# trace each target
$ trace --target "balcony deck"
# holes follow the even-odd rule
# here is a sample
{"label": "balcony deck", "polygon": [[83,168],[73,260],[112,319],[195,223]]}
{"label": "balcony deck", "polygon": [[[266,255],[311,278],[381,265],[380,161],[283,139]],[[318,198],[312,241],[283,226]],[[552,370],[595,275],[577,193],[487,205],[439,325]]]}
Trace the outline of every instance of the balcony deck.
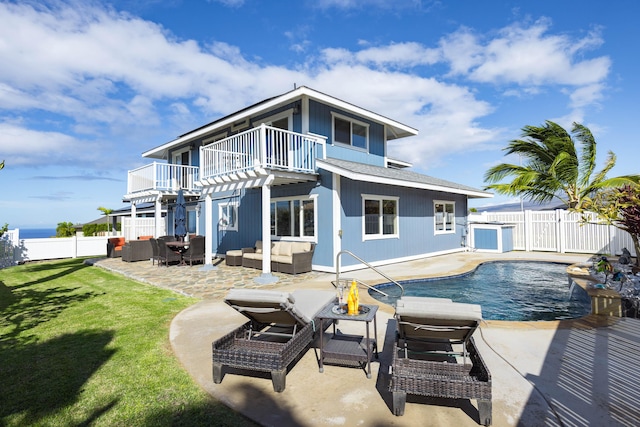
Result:
{"label": "balcony deck", "polygon": [[190,166],[153,162],[152,164],[146,165],[128,172],[128,187],[126,199],[137,198],[148,196],[156,196],[162,194],[166,194],[175,195],[181,187],[185,192],[192,194],[199,194],[202,188],[197,184],[199,177],[199,168],[196,166]]}
{"label": "balcony deck", "polygon": [[247,181],[270,174],[274,174],[281,184],[287,182],[316,180],[316,158],[320,155],[324,155],[324,138],[319,136],[307,135],[262,125],[200,148],[200,184],[204,186],[213,186],[234,182]]}

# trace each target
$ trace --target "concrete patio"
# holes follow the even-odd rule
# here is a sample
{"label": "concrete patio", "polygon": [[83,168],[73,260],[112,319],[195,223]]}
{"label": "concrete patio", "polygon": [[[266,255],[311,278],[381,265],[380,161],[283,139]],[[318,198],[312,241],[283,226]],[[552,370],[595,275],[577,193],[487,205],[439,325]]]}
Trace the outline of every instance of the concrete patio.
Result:
{"label": "concrete patio", "polygon": [[[219,264],[216,270],[203,271],[200,267],[156,267],[149,262],[125,263],[118,259],[96,260],[96,265],[144,282],[195,297],[194,305],[174,317],[170,331],[170,340],[175,354],[197,383],[215,398],[259,423],[268,426],[440,426],[444,425],[469,426],[479,425],[476,401],[432,399],[409,396],[404,417],[392,415],[390,394],[387,390],[389,361],[395,326],[391,307],[381,306],[377,315],[380,358],[372,363],[372,379],[367,379],[363,370],[329,366],[319,374],[316,349],[312,348],[293,366],[287,376],[286,391],[275,394],[269,377],[227,374],[221,384],[213,384],[211,369],[211,342],[244,322],[245,318],[222,302],[222,298],[231,287],[250,287],[286,290],[305,288],[331,290],[335,275],[314,272],[296,276],[278,275],[279,282],[265,286],[253,281],[261,271]],[[499,426],[640,425],[640,366],[640,320],[589,316],[582,319],[558,322],[506,322],[486,321],[473,337],[492,375],[493,387],[493,426]],[[588,261],[586,255],[511,252],[506,254],[463,253],[426,259],[383,267],[381,271],[396,280],[447,275],[468,271],[484,261],[499,259],[541,260],[571,263]],[[344,274],[372,284],[386,281],[370,270]],[[363,334],[364,326],[358,322],[340,322],[339,327],[343,332]],[[362,292],[363,302],[377,303]],[[181,268],[180,276],[169,272]]]}

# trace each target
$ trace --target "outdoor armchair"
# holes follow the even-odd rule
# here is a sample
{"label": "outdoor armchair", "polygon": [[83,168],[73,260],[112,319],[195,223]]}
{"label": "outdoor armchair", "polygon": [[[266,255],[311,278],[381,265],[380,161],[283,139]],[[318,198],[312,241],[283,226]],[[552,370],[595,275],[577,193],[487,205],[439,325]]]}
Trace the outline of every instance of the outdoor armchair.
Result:
{"label": "outdoor armchair", "polygon": [[248,318],[247,322],[216,341],[212,345],[213,377],[214,383],[221,383],[225,367],[243,370],[265,372],[271,373],[273,387],[276,392],[282,392],[286,386],[286,373],[289,366],[296,360],[303,355],[323,325],[316,316],[327,305],[336,302],[336,292],[317,290],[297,290],[292,293],[265,290],[247,289],[231,289],[225,299],[226,303]]}
{"label": "outdoor armchair", "polygon": [[205,259],[205,236],[196,236],[189,239],[189,246],[187,250],[183,253],[182,258],[184,262],[188,261],[191,266],[194,261],[204,263]]}
{"label": "outdoor armchair", "polygon": [[167,242],[175,241],[176,240],[174,236],[162,236],[157,239],[158,247],[158,266],[162,265],[163,263],[167,266],[173,262],[180,262],[182,258],[180,253],[171,249],[167,246]]}

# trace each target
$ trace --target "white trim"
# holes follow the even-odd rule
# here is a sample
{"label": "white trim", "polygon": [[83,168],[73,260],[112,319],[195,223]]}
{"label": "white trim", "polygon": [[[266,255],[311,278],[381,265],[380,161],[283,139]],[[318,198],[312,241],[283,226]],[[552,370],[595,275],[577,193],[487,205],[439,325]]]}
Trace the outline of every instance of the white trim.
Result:
{"label": "white trim", "polygon": [[[456,249],[441,251],[430,253],[426,253],[404,257],[401,257],[371,262],[369,264],[375,267],[379,267],[387,265],[417,260],[439,256],[468,251],[466,248],[456,248]],[[336,267],[312,264],[312,270],[329,273],[336,273]],[[356,264],[344,267],[341,264],[340,271],[341,273],[359,270],[368,267],[363,264]]]}
{"label": "white trim", "polygon": [[384,184],[411,188],[438,191],[449,193],[466,195],[470,197],[485,198],[492,198],[493,194],[483,192],[459,189],[423,183],[419,183],[412,181],[407,181],[377,176],[358,173],[336,166],[329,164],[319,159],[316,162],[317,166],[329,172],[335,173],[355,181],[361,181],[380,184]]}
{"label": "white trim", "polygon": [[332,261],[334,268],[338,268],[335,262],[337,255],[342,249],[342,225],[341,218],[342,220],[341,197],[341,179],[339,174],[332,174],[332,182],[333,186],[332,193],[332,212],[333,232],[332,236],[333,246],[333,252]]}
{"label": "white trim", "polygon": [[301,97],[305,96],[336,108],[352,113],[357,116],[361,116],[384,125],[398,130],[409,136],[413,136],[418,134],[418,130],[383,116],[322,93],[316,91],[307,87],[303,86],[301,87],[250,108],[227,117],[226,119],[207,125],[201,128],[188,133],[174,140],[149,150],[143,153],[141,157],[158,157],[162,158],[162,153],[168,149],[183,143],[188,142],[201,137],[217,129],[224,128],[238,122],[244,118],[248,118],[288,103]]}
{"label": "white trim", "polygon": [[[433,210],[434,214],[433,221],[433,225],[434,235],[452,234],[456,234],[456,225],[455,221],[456,215],[456,202],[448,200],[433,200]],[[445,210],[444,214],[446,214],[446,205],[453,205],[453,220],[451,223],[452,229],[447,231],[446,226],[448,223],[444,217],[444,221],[445,229],[439,231],[436,226],[436,209],[435,211],[436,204],[441,204],[445,205]]]}
{"label": "white trim", "polygon": [[[389,239],[398,239],[400,234],[399,225],[399,219],[400,215],[399,210],[399,197],[395,196],[390,196],[366,194],[361,194],[362,218],[362,241]],[[379,233],[375,234],[366,234],[366,227],[365,204],[365,200],[374,200],[380,202],[379,223]],[[384,216],[382,211],[383,209],[382,202],[385,200],[390,200],[395,202],[396,211],[394,221],[394,234],[383,234],[384,226]]]}

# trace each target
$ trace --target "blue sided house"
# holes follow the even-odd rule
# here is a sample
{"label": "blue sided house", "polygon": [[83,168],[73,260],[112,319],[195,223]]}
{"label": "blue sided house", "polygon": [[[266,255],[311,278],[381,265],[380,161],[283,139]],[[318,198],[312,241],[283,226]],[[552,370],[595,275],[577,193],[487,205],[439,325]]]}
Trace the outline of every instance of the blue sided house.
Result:
{"label": "blue sided house", "polygon": [[[187,201],[187,225],[189,232],[206,236],[206,262],[210,264],[215,256],[224,257],[227,251],[256,246],[258,240],[265,249],[277,242],[304,243],[313,250],[312,269],[335,273],[338,253],[346,249],[372,265],[380,265],[466,250],[468,198],[493,197],[488,192],[409,171],[407,163],[390,159],[387,154],[387,141],[403,138],[409,143],[417,131],[409,126],[307,87],[299,87],[291,91],[263,101],[184,134],[174,140],[143,153],[143,157],[159,161],[129,172],[127,193],[123,198],[132,204],[131,227],[135,229],[136,205],[153,203],[157,212],[155,234],[173,234],[172,212],[178,190],[182,189]],[[340,271],[349,271],[363,266],[356,258],[340,256]],[[271,274],[273,253],[264,250],[259,263],[265,276]],[[163,208],[167,211],[166,225],[161,215]]]}

